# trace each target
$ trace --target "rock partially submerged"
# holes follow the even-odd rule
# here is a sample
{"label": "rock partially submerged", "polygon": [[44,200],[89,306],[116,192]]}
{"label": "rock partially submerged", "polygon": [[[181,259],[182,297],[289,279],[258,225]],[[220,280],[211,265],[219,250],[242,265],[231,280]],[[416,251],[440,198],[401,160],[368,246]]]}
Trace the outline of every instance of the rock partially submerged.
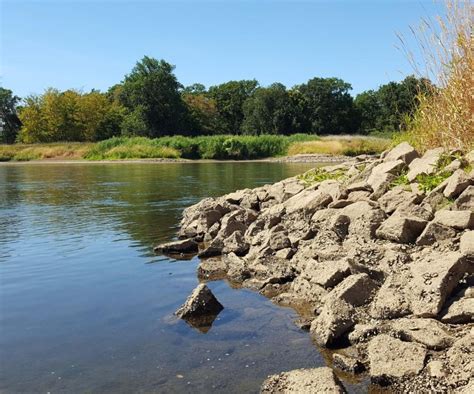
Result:
{"label": "rock partially submerged", "polygon": [[204,284],[199,284],[193,291],[186,301],[175,313],[179,317],[185,319],[193,319],[216,315],[220,313],[224,308],[220,302],[215,297],[209,288]]}
{"label": "rock partially submerged", "polygon": [[[222,197],[206,199],[184,211],[179,236],[185,240],[158,249],[163,252],[201,249],[200,256],[214,257],[202,260],[198,268],[198,277],[207,280],[227,278],[232,284],[253,289],[281,304],[293,307],[300,312],[315,343],[322,347],[355,349],[359,356],[353,359],[340,354],[333,359],[337,367],[354,373],[364,367],[373,382],[393,385],[395,391],[463,391],[473,382],[466,370],[474,365],[474,355],[471,351],[474,309],[474,175],[467,165],[471,160],[458,155],[445,168],[447,155],[440,149],[431,150],[421,156],[406,142],[379,158],[363,156],[339,165],[313,170],[304,175],[254,189],[241,190]],[[261,388],[265,392],[310,392],[343,390],[330,370],[324,368],[293,371],[270,377]],[[442,178],[452,173],[431,191],[419,184],[427,177]],[[325,180],[318,182],[307,181],[319,176]]]}

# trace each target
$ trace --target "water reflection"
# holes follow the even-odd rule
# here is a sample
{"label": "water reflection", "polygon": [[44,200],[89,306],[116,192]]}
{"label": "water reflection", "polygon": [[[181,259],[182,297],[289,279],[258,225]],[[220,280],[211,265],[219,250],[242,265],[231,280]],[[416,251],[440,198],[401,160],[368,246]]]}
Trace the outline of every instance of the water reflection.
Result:
{"label": "water reflection", "polygon": [[153,245],[174,238],[182,209],[208,195],[220,195],[241,187],[251,187],[275,181],[305,171],[310,165],[255,163],[129,165],[44,165],[0,166],[0,392],[194,392],[255,392],[266,375],[283,370],[318,365],[321,361],[308,336],[291,323],[296,315],[290,310],[276,307],[260,295],[244,290],[233,290],[223,280],[208,285],[225,308],[212,322],[212,328],[204,335],[181,320],[173,319],[173,314],[197,284],[196,271],[197,259],[178,261],[153,255]]}

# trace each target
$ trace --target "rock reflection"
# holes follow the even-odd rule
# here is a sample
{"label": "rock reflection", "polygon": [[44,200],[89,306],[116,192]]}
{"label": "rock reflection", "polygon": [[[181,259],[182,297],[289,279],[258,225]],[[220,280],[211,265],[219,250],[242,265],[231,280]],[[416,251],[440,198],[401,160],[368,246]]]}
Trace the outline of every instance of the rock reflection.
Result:
{"label": "rock reflection", "polygon": [[212,327],[213,324],[218,315],[219,314],[214,314],[212,315],[208,315],[196,317],[189,317],[185,318],[185,317],[182,318],[187,324],[201,333],[204,334],[208,333]]}

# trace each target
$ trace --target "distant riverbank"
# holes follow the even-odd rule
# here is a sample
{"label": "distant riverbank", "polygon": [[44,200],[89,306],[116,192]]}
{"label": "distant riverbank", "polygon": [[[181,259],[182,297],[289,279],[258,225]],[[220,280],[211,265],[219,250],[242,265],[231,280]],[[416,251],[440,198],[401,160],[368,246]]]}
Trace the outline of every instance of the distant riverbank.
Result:
{"label": "distant riverbank", "polygon": [[307,162],[338,161],[347,156],[353,156],[361,154],[377,154],[388,148],[391,142],[389,139],[363,136],[334,136],[320,137],[313,135],[296,134],[291,136],[270,135],[252,136],[217,136],[189,137],[177,136],[152,139],[141,137],[116,137],[96,143],[65,142],[61,143],[0,145],[0,162],[59,162],[63,163],[76,162],[184,162],[199,160],[211,161],[254,160],[267,160]]}

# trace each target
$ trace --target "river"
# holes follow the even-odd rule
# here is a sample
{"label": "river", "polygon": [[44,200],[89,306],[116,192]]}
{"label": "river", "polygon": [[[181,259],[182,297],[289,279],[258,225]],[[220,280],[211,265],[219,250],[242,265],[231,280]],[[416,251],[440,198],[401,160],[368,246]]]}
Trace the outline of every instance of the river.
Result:
{"label": "river", "polygon": [[259,294],[245,289],[233,289],[224,281],[210,282],[209,286],[225,308],[219,315],[208,332],[202,333],[172,315],[197,284],[196,271],[198,260],[178,261],[153,255],[153,245],[174,239],[182,210],[204,197],[221,195],[241,188],[258,186],[301,173],[315,165],[291,163],[235,162],[231,163],[109,164],[34,164],[0,165],[0,392],[11,393],[125,393],[134,392],[185,393],[217,392],[221,393],[256,392],[267,375],[291,369],[324,365],[324,361],[307,334],[292,323],[297,316],[293,310],[276,306]]}

